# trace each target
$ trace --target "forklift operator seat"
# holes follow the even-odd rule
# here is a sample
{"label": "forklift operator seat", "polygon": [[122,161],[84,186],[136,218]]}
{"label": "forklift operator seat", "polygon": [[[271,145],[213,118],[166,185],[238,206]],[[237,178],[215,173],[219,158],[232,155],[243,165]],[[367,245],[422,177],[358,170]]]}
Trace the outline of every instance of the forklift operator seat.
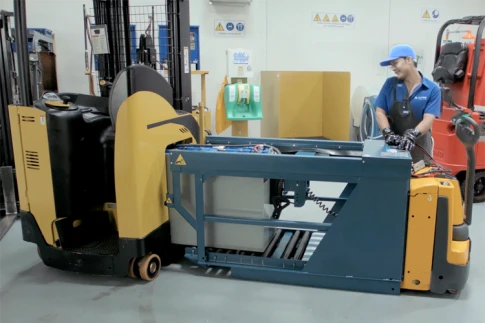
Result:
{"label": "forklift operator seat", "polygon": [[466,69],[468,61],[468,47],[466,43],[458,42],[451,42],[453,43],[448,43],[442,46],[440,55],[432,73],[435,82],[442,84],[454,84],[463,81],[466,74]]}

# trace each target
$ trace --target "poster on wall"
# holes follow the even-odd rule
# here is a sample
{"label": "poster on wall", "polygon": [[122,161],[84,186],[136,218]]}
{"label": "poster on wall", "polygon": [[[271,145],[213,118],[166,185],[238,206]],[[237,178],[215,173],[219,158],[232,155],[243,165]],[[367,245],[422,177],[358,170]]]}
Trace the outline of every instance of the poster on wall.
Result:
{"label": "poster on wall", "polygon": [[226,36],[239,37],[243,37],[245,36],[245,32],[246,26],[244,21],[240,20],[222,20],[216,19],[215,22],[214,26],[214,30],[215,36]]}
{"label": "poster on wall", "polygon": [[440,13],[438,9],[436,8],[421,8],[421,17],[422,21],[429,22],[439,22]]}
{"label": "poster on wall", "polygon": [[353,14],[338,13],[318,12],[313,12],[311,17],[312,21],[312,26],[318,28],[324,27],[337,28],[355,28],[355,15]]}

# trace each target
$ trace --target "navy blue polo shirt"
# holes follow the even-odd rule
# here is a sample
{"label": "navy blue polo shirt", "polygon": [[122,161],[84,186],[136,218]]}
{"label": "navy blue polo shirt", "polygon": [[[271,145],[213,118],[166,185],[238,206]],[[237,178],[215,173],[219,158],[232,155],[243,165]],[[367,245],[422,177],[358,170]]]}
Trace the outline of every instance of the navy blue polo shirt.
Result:
{"label": "navy blue polo shirt", "polygon": [[[412,110],[416,118],[421,121],[425,113],[434,115],[437,119],[440,115],[441,101],[441,91],[438,85],[425,77],[420,73],[423,81],[415,89],[409,97]],[[393,89],[395,77],[391,77],[386,80],[375,102],[375,106],[381,108],[388,114],[392,108],[394,100],[394,94]],[[403,81],[398,80],[396,87],[396,101],[403,101],[407,93],[407,88]]]}

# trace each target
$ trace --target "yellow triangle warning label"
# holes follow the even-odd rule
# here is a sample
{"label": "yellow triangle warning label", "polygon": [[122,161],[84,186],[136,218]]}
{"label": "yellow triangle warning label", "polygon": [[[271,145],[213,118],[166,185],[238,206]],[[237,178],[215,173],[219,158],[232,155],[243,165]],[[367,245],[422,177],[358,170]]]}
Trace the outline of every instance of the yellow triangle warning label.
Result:
{"label": "yellow triangle warning label", "polygon": [[423,18],[429,19],[430,18],[430,14],[429,13],[427,9],[423,15]]}
{"label": "yellow triangle warning label", "polygon": [[314,21],[320,22],[321,20],[321,19],[318,13],[317,13],[313,20]]}
{"label": "yellow triangle warning label", "polygon": [[185,166],[186,164],[186,163],[183,157],[181,156],[183,155],[179,155],[175,162],[175,165],[181,166]]}
{"label": "yellow triangle warning label", "polygon": [[167,204],[172,204],[173,203],[171,199],[169,198],[167,198],[166,203]]}
{"label": "yellow triangle warning label", "polygon": [[339,20],[337,16],[335,14],[332,20],[332,22],[339,22]]}
{"label": "yellow triangle warning label", "polygon": [[221,23],[219,23],[216,28],[215,30],[218,31],[224,31],[224,29]]}
{"label": "yellow triangle warning label", "polygon": [[325,22],[329,22],[330,20],[329,16],[326,14],[324,17],[323,21]]}

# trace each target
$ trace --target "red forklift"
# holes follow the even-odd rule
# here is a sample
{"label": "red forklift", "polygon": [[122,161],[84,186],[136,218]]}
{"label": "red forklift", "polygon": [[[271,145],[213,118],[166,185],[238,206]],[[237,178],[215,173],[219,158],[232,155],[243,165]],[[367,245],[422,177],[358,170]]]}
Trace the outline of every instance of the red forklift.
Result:
{"label": "red forklift", "polygon": [[[474,184],[474,202],[485,202],[485,40],[482,36],[485,28],[485,16],[471,16],[460,19],[449,20],[439,29],[435,57],[435,66],[432,73],[434,81],[438,83],[442,90],[442,101],[441,116],[433,124],[432,135],[434,140],[433,157],[440,165],[450,170],[452,175],[456,176],[461,184],[461,190],[464,197],[467,172],[467,155],[465,149],[456,136],[453,121],[463,115],[469,115],[480,127],[480,140],[475,147],[476,161]],[[448,42],[442,45],[443,35],[450,25],[467,25],[478,26],[475,41],[470,42],[462,41]],[[468,31],[468,38],[473,39],[470,31]]]}

